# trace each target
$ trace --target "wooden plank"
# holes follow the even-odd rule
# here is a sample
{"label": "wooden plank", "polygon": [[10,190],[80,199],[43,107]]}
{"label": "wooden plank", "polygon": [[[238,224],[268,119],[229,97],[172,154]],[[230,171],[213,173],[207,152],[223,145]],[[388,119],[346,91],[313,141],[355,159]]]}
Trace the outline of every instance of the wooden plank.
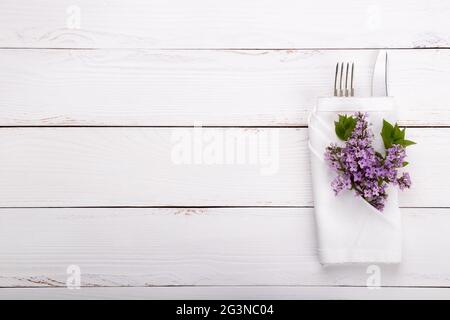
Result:
{"label": "wooden plank", "polygon": [[286,300],[290,299],[297,300],[346,299],[367,300],[396,300],[400,299],[415,300],[450,300],[450,288],[380,288],[376,290],[358,287],[327,287],[267,286],[240,287],[236,286],[212,287],[153,287],[85,288],[78,290],[69,290],[65,288],[0,288],[0,299],[5,300],[62,300],[95,300],[99,299],[122,300],[137,300],[141,299],[168,300],[178,299],[183,300],[224,300],[228,299],[257,300],[274,300],[281,299]]}
{"label": "wooden plank", "polygon": [[[307,129],[303,128],[192,128],[2,128],[0,135],[0,207],[67,207],[90,206],[313,206],[307,144]],[[413,179],[413,188],[401,194],[400,205],[407,207],[450,207],[450,191],[448,162],[450,130],[445,128],[410,128],[407,135],[419,144],[409,148],[410,171]]]}
{"label": "wooden plank", "polygon": [[[204,209],[90,209],[0,209],[0,287],[66,287],[67,268],[72,265],[79,266],[81,274],[81,286],[169,286],[192,285],[199,286],[244,285],[361,286],[365,287],[369,278],[368,265],[320,266],[316,252],[316,237],[312,209],[274,208]],[[403,209],[404,241],[403,262],[398,265],[379,265],[381,286],[425,286],[448,287],[450,283],[450,243],[449,239],[450,209]]]}
{"label": "wooden plank", "polygon": [[0,6],[0,46],[8,47],[97,48],[101,47],[180,48],[322,48],[425,47],[450,46],[450,21],[450,6],[447,0],[430,0],[425,3],[420,0],[405,0],[393,2],[388,0],[371,1],[367,0],[343,0],[338,2],[329,0],[302,2],[291,0],[272,1],[248,0],[244,2],[237,0],[214,2],[203,0],[173,0],[169,2],[162,0],[111,0],[107,2],[56,0],[44,0],[37,2],[22,0],[2,0]]}
{"label": "wooden plank", "polygon": [[[249,50],[242,51],[96,50],[0,50],[0,125],[7,126],[26,125],[41,126],[61,125],[176,126],[191,126],[196,123],[213,126],[306,126],[307,115],[319,97],[332,94],[335,61],[356,61],[356,94],[360,96],[370,96],[372,74],[377,52],[372,50],[358,50],[308,51],[303,50],[273,51]],[[401,123],[405,125],[436,126],[450,126],[450,93],[447,85],[450,81],[450,50],[390,50],[389,55],[389,93],[397,98]]]}

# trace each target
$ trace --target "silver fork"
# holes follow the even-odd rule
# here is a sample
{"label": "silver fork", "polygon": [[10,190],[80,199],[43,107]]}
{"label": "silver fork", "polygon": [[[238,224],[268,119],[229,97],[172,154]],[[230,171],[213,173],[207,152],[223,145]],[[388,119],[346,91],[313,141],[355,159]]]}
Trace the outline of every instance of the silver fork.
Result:
{"label": "silver fork", "polygon": [[[352,61],[351,67],[351,71],[350,68],[350,63],[346,62],[345,75],[345,82],[343,81],[344,67],[344,63],[339,63],[339,61],[336,65],[334,85],[334,96],[343,97],[343,96],[348,97],[354,97],[354,88],[353,84],[354,72],[354,64]],[[350,79],[349,78],[349,69],[350,71]]]}

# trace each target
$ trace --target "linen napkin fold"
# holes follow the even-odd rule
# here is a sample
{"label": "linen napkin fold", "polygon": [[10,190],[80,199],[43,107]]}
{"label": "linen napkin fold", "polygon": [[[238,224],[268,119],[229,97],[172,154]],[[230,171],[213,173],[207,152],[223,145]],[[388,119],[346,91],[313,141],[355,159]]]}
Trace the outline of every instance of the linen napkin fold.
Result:
{"label": "linen napkin fold", "polygon": [[315,214],[320,259],[322,264],[351,263],[399,263],[401,259],[401,215],[398,206],[398,197],[396,188],[391,185],[388,189],[388,197],[383,213],[377,210],[360,196],[355,196],[354,191],[343,191],[336,197],[331,187],[331,182],[336,175],[328,166],[324,159],[325,148],[331,143],[342,143],[335,134],[334,123],[339,114],[352,114],[359,111],[368,113],[374,136],[374,146],[377,151],[383,150],[383,143],[380,135],[383,118],[392,123],[396,121],[393,97],[348,98],[344,97],[330,97],[328,98],[319,98],[316,108],[312,111],[308,120],[309,142]]}

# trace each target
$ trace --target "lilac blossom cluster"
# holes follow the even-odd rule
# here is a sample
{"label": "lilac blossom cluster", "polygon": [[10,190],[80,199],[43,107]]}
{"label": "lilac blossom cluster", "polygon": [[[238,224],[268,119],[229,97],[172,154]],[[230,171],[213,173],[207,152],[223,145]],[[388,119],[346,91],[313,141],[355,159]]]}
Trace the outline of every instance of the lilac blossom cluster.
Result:
{"label": "lilac blossom cluster", "polygon": [[408,173],[402,173],[400,176],[398,170],[405,165],[406,152],[403,146],[396,144],[387,149],[384,156],[380,153],[375,151],[372,145],[373,139],[373,134],[369,126],[367,119],[367,114],[359,112],[354,115],[356,123],[354,128],[349,138],[345,142],[345,146],[341,147],[336,144],[332,144],[326,148],[325,159],[329,166],[338,174],[332,182],[331,185],[336,195],[345,190],[354,190],[355,194],[362,197],[379,211],[383,211],[388,196],[386,191],[390,183],[397,185],[402,190],[411,186],[411,181]]}

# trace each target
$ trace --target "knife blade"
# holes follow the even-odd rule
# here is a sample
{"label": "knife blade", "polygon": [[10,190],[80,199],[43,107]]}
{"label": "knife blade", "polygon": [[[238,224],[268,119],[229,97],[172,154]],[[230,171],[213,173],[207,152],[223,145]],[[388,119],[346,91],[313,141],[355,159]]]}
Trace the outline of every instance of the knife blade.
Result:
{"label": "knife blade", "polygon": [[380,50],[375,64],[372,81],[372,96],[388,96],[388,55],[386,50]]}

